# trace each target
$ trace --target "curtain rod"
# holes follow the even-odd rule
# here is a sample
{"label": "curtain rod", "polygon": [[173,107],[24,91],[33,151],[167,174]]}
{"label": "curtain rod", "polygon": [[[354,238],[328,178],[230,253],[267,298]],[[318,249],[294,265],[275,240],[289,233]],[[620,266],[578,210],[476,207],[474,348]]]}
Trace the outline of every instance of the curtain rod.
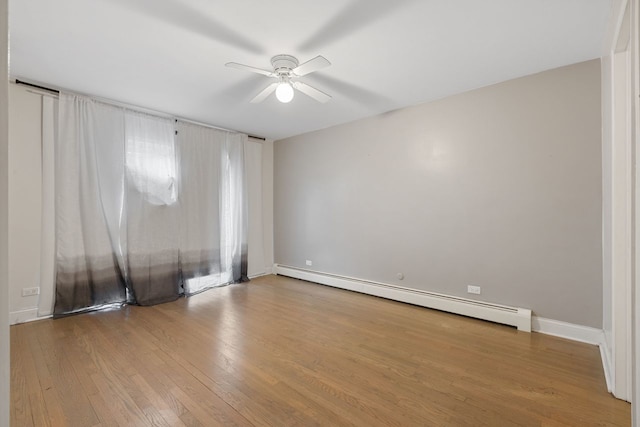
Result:
{"label": "curtain rod", "polygon": [[59,94],[60,92],[59,90],[53,89],[39,85],[34,84],[22,81],[18,79],[15,80],[16,84],[23,85],[43,90]]}
{"label": "curtain rod", "polygon": [[[50,88],[16,79],[15,82],[16,84],[31,87],[42,90],[48,91],[60,95],[60,90]],[[187,122],[201,126],[208,127],[230,132],[234,132],[239,133],[232,130],[214,126],[194,121],[180,118],[176,118],[176,122],[178,120],[185,122]],[[247,137],[259,140],[266,141],[267,138],[248,134]]]}

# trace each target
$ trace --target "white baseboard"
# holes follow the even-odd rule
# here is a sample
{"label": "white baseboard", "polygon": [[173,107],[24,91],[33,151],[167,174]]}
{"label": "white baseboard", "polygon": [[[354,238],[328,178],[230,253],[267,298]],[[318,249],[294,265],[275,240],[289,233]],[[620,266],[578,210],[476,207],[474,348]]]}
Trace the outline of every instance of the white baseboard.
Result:
{"label": "white baseboard", "polygon": [[252,275],[248,275],[249,279],[253,279],[259,277],[274,274],[272,273],[273,269],[272,267],[266,267],[264,271],[262,272],[256,273]]}
{"label": "white baseboard", "polygon": [[531,313],[530,309],[517,308],[447,295],[382,283],[287,266],[275,264],[273,270],[274,274],[296,278],[312,282],[371,295],[439,310],[517,327],[520,331],[531,332]]}
{"label": "white baseboard", "polygon": [[612,354],[608,346],[606,339],[603,334],[603,339],[601,344],[599,345],[603,367],[607,388],[609,393],[613,393],[613,385],[612,366],[610,355]]}
{"label": "white baseboard", "polygon": [[556,320],[533,316],[532,319],[532,331],[538,332],[571,340],[596,345],[601,345],[604,341],[604,334],[603,330],[595,328],[574,324]]}
{"label": "white baseboard", "polygon": [[10,325],[12,325],[40,320],[49,318],[53,317],[51,315],[39,317],[37,308],[30,309],[22,310],[18,311],[10,312]]}

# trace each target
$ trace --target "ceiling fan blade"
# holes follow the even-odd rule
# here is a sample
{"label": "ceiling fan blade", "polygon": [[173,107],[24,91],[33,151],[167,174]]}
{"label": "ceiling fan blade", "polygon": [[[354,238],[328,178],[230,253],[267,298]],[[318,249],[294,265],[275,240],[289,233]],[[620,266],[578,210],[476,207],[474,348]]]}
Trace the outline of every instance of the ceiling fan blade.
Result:
{"label": "ceiling fan blade", "polygon": [[278,85],[278,83],[276,82],[269,85],[251,100],[250,103],[259,103],[265,100],[269,95],[275,91]]}
{"label": "ceiling fan blade", "polygon": [[253,67],[246,65],[233,62],[230,62],[224,65],[228,66],[226,67],[234,68],[247,71],[264,75],[269,77],[273,77],[274,75],[275,74],[271,71],[265,70],[259,68]]}
{"label": "ceiling fan blade", "polygon": [[291,71],[298,76],[303,76],[310,73],[314,72],[326,67],[330,66],[331,64],[327,59],[320,55],[300,65]]}
{"label": "ceiling fan blade", "polygon": [[314,99],[319,102],[324,103],[328,102],[333,97],[311,86],[301,82],[295,81],[297,82],[293,82],[293,87],[308,96]]}

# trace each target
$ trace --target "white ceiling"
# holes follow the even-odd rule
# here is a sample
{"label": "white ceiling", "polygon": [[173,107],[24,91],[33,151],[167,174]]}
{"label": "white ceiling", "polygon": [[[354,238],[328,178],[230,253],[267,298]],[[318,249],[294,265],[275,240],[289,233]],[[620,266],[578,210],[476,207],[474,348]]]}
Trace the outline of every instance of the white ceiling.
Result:
{"label": "white ceiling", "polygon": [[[238,0],[10,0],[10,71],[12,77],[153,109],[185,118],[276,140],[457,93],[552,68],[600,57],[612,0]],[[271,81],[267,77],[224,67],[231,61],[269,69],[271,56],[282,53],[291,54],[303,62],[321,54],[333,65],[301,79],[334,96],[328,104],[320,104],[298,92],[290,104],[280,104],[273,95],[261,104],[249,104],[249,100]]]}

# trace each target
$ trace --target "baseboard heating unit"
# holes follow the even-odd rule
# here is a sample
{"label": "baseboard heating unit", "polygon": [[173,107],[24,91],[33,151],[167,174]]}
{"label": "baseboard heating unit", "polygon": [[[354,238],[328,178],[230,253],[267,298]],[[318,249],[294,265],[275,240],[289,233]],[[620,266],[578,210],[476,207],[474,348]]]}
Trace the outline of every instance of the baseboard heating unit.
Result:
{"label": "baseboard heating unit", "polygon": [[393,285],[326,273],[283,265],[275,264],[273,270],[275,274],[362,293],[402,302],[494,322],[516,327],[520,331],[531,332],[531,310],[490,303]]}

